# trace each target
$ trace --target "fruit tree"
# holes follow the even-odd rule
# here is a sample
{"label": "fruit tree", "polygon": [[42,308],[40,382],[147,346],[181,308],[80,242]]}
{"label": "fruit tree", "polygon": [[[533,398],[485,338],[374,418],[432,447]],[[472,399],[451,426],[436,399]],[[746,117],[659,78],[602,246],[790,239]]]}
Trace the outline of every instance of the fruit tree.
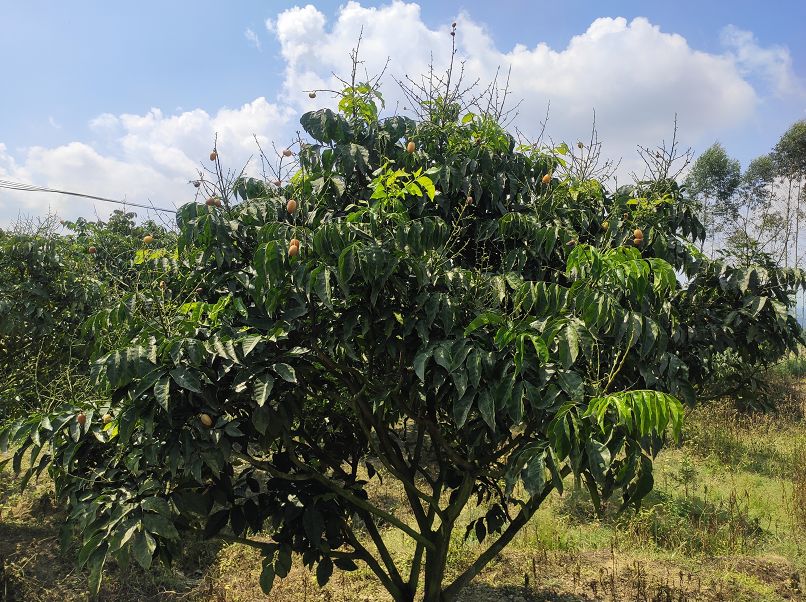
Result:
{"label": "fruit tree", "polygon": [[[307,138],[294,145],[295,171],[278,186],[254,178],[239,179],[232,191],[220,190],[221,202],[183,205],[177,217],[180,236],[166,291],[149,286],[100,311],[85,327],[89,336],[115,329],[126,333],[126,343],[100,350],[94,372],[109,401],[92,407],[67,407],[8,426],[2,434],[17,444],[16,466],[29,450],[33,472],[50,465],[60,497],[70,506],[69,523],[83,539],[78,561],[87,565],[96,589],[106,558],[133,559],[144,567],[179,554],[183,534],[194,530],[258,548],[263,553],[262,587],[267,593],[296,561],[312,568],[323,585],[335,570],[367,565],[396,601],[449,601],[508,544],[552,491],[562,492],[570,478],[588,490],[598,509],[619,497],[622,509],[635,505],[652,489],[653,458],[665,441],[680,435],[684,402],[696,398],[707,358],[727,346],[771,360],[799,342],[800,330],[787,313],[788,291],[803,282],[799,272],[734,270],[700,256],[693,244],[704,232],[676,182],[665,178],[609,192],[595,179],[580,179],[565,167],[571,149],[519,144],[489,112],[462,109],[455,99],[434,98],[419,107],[421,118],[378,117],[379,93],[368,84],[346,88],[338,112],[323,108],[301,116]],[[478,544],[476,558],[450,580],[445,578],[448,555],[456,529]],[[374,484],[381,477],[399,483],[408,509],[404,516],[386,509]],[[414,553],[400,564],[385,534],[393,529],[409,540]],[[484,508],[469,522],[467,506]]]}

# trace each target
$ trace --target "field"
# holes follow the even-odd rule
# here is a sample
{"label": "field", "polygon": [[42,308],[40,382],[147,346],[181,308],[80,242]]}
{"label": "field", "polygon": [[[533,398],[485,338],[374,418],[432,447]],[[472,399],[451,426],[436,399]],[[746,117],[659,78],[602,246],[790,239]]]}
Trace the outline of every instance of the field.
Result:
{"label": "field", "polygon": [[[663,451],[658,459],[655,488],[638,512],[629,511],[618,517],[614,508],[598,521],[584,492],[576,491],[571,479],[563,496],[554,494],[513,542],[463,594],[463,600],[526,602],[540,600],[577,602],[594,600],[653,601],[740,601],[767,602],[802,599],[806,583],[806,387],[794,377],[782,374],[778,379],[779,412],[774,415],[742,415],[728,403],[700,407],[688,413],[683,445]],[[75,601],[87,599],[86,576],[74,568],[75,549],[59,550],[59,526],[63,520],[45,480],[25,494],[17,494],[8,470],[0,479],[0,599],[8,601]],[[260,555],[248,547],[208,542],[189,542],[183,559],[170,569],[160,567],[147,573],[136,567],[111,566],[101,590],[100,600],[128,602],[152,600],[247,602],[267,599],[258,586]],[[367,569],[338,574],[320,591],[313,576],[297,562],[287,578],[277,583],[269,599],[280,602],[388,600]],[[463,529],[457,530],[448,572],[458,572],[479,549],[473,536],[463,542]],[[387,479],[372,495],[389,509],[398,512],[399,493]],[[397,530],[386,535],[403,565],[411,551]]]}

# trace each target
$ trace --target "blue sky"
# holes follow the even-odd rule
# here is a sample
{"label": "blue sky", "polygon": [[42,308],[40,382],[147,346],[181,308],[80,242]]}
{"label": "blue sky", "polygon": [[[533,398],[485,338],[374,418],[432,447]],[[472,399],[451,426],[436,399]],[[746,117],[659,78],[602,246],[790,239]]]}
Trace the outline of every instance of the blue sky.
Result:
{"label": "blue sky", "polygon": [[[315,2],[309,7],[296,2],[243,0],[237,3],[194,1],[118,3],[84,0],[61,2],[0,0],[0,51],[5,58],[0,103],[0,177],[127,198],[181,203],[187,200],[186,183],[218,133],[234,164],[249,158],[251,133],[266,141],[292,136],[300,112],[314,107],[301,90],[329,83],[330,70],[342,70],[359,25],[365,28],[368,69],[390,56],[393,74],[419,70],[433,51],[437,61],[447,58],[449,22],[459,21],[459,49],[474,74],[484,78],[497,66],[513,64],[514,94],[524,100],[518,127],[534,126],[551,102],[549,133],[559,140],[584,136],[595,109],[607,154],[625,157],[624,166],[634,165],[634,144],[652,144],[670,133],[674,113],[679,113],[682,142],[701,151],[717,138],[743,163],[769,150],[788,125],[806,117],[806,37],[802,33],[806,2],[629,2],[573,1],[423,2],[418,5],[395,2]],[[0,192],[0,226],[22,213],[43,214],[50,209],[68,217],[95,212],[95,207],[52,197],[32,199]],[[393,81],[387,81],[389,100],[397,99]]]}

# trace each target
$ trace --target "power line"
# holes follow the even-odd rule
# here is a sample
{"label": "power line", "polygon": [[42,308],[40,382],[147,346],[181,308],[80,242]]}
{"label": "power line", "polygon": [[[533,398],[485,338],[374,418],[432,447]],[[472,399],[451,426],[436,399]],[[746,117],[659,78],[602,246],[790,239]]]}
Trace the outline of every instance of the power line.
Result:
{"label": "power line", "polygon": [[78,197],[123,205],[137,207],[157,211],[172,213],[176,213],[176,210],[156,207],[132,202],[116,200],[98,196],[56,189],[9,181],[0,179],[0,189],[4,189],[27,192],[46,192]]}

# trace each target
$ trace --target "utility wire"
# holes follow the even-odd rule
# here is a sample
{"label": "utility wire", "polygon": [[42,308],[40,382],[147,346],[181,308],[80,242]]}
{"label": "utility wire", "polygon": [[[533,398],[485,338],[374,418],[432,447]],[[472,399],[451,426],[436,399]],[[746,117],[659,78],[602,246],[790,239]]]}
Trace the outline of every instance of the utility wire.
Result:
{"label": "utility wire", "polygon": [[47,192],[84,198],[123,205],[170,213],[176,213],[176,210],[156,207],[132,202],[116,200],[98,196],[50,188],[15,182],[0,179],[0,189],[4,189],[27,192]]}

